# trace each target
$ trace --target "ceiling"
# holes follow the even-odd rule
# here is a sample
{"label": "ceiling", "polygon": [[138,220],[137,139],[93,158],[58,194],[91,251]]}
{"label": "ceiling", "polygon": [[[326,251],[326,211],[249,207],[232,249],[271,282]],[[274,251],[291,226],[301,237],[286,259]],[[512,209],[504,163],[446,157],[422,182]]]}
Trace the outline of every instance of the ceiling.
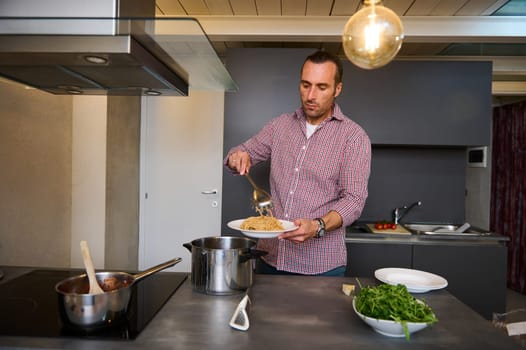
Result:
{"label": "ceiling", "polygon": [[[493,60],[493,95],[498,96],[526,96],[526,28],[526,0],[384,0],[383,4],[401,16],[406,37],[396,60]],[[323,49],[345,58],[341,44],[341,33],[346,22],[361,6],[361,0],[156,0],[156,17],[187,16],[197,18],[221,58],[228,48],[253,47],[304,48]]]}

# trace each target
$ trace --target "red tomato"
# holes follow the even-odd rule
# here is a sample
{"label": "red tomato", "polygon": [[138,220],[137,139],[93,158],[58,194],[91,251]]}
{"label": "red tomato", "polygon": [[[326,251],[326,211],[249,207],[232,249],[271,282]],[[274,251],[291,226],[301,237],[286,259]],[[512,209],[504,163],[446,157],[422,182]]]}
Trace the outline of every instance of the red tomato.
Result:
{"label": "red tomato", "polygon": [[383,229],[383,224],[382,224],[378,222],[376,223],[375,224],[375,229],[379,229],[379,230]]}
{"label": "red tomato", "polygon": [[395,230],[397,228],[397,224],[393,223],[391,223],[390,226],[391,229]]}

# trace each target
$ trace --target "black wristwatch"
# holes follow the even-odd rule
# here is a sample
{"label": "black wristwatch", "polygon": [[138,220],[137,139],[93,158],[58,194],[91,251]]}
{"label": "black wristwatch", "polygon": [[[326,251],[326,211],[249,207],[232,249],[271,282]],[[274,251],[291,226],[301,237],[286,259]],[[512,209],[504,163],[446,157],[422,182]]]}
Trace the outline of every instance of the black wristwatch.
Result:
{"label": "black wristwatch", "polygon": [[325,223],[322,218],[317,218],[315,219],[318,223],[318,229],[316,233],[316,238],[320,238],[324,236],[326,232],[325,227]]}

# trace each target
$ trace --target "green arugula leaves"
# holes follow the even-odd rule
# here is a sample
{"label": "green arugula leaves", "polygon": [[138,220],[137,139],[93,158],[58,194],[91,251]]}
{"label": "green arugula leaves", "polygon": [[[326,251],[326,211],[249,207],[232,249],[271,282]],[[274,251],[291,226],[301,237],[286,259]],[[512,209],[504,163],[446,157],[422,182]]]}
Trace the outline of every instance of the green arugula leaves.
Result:
{"label": "green arugula leaves", "polygon": [[429,306],[413,297],[404,285],[395,285],[383,284],[375,287],[364,286],[356,296],[355,302],[356,308],[363,315],[373,318],[386,320],[390,320],[401,323],[406,339],[409,340],[410,336],[407,326],[407,322],[423,322],[429,324],[437,322],[438,320]]}

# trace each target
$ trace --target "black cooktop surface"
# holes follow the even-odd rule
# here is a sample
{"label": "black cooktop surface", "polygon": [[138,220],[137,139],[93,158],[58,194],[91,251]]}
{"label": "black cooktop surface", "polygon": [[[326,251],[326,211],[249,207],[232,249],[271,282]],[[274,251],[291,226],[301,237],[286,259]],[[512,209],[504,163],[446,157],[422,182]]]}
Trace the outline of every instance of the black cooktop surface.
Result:
{"label": "black cooktop surface", "polygon": [[98,339],[112,339],[133,340],[146,327],[149,322],[184,281],[188,277],[186,273],[159,272],[134,284],[126,317],[112,326],[107,326],[96,329],[85,329],[69,324],[60,317],[58,302],[58,296],[54,288],[57,283],[66,278],[84,273],[84,270],[35,270],[0,285],[0,335],[46,337],[80,337]]}

